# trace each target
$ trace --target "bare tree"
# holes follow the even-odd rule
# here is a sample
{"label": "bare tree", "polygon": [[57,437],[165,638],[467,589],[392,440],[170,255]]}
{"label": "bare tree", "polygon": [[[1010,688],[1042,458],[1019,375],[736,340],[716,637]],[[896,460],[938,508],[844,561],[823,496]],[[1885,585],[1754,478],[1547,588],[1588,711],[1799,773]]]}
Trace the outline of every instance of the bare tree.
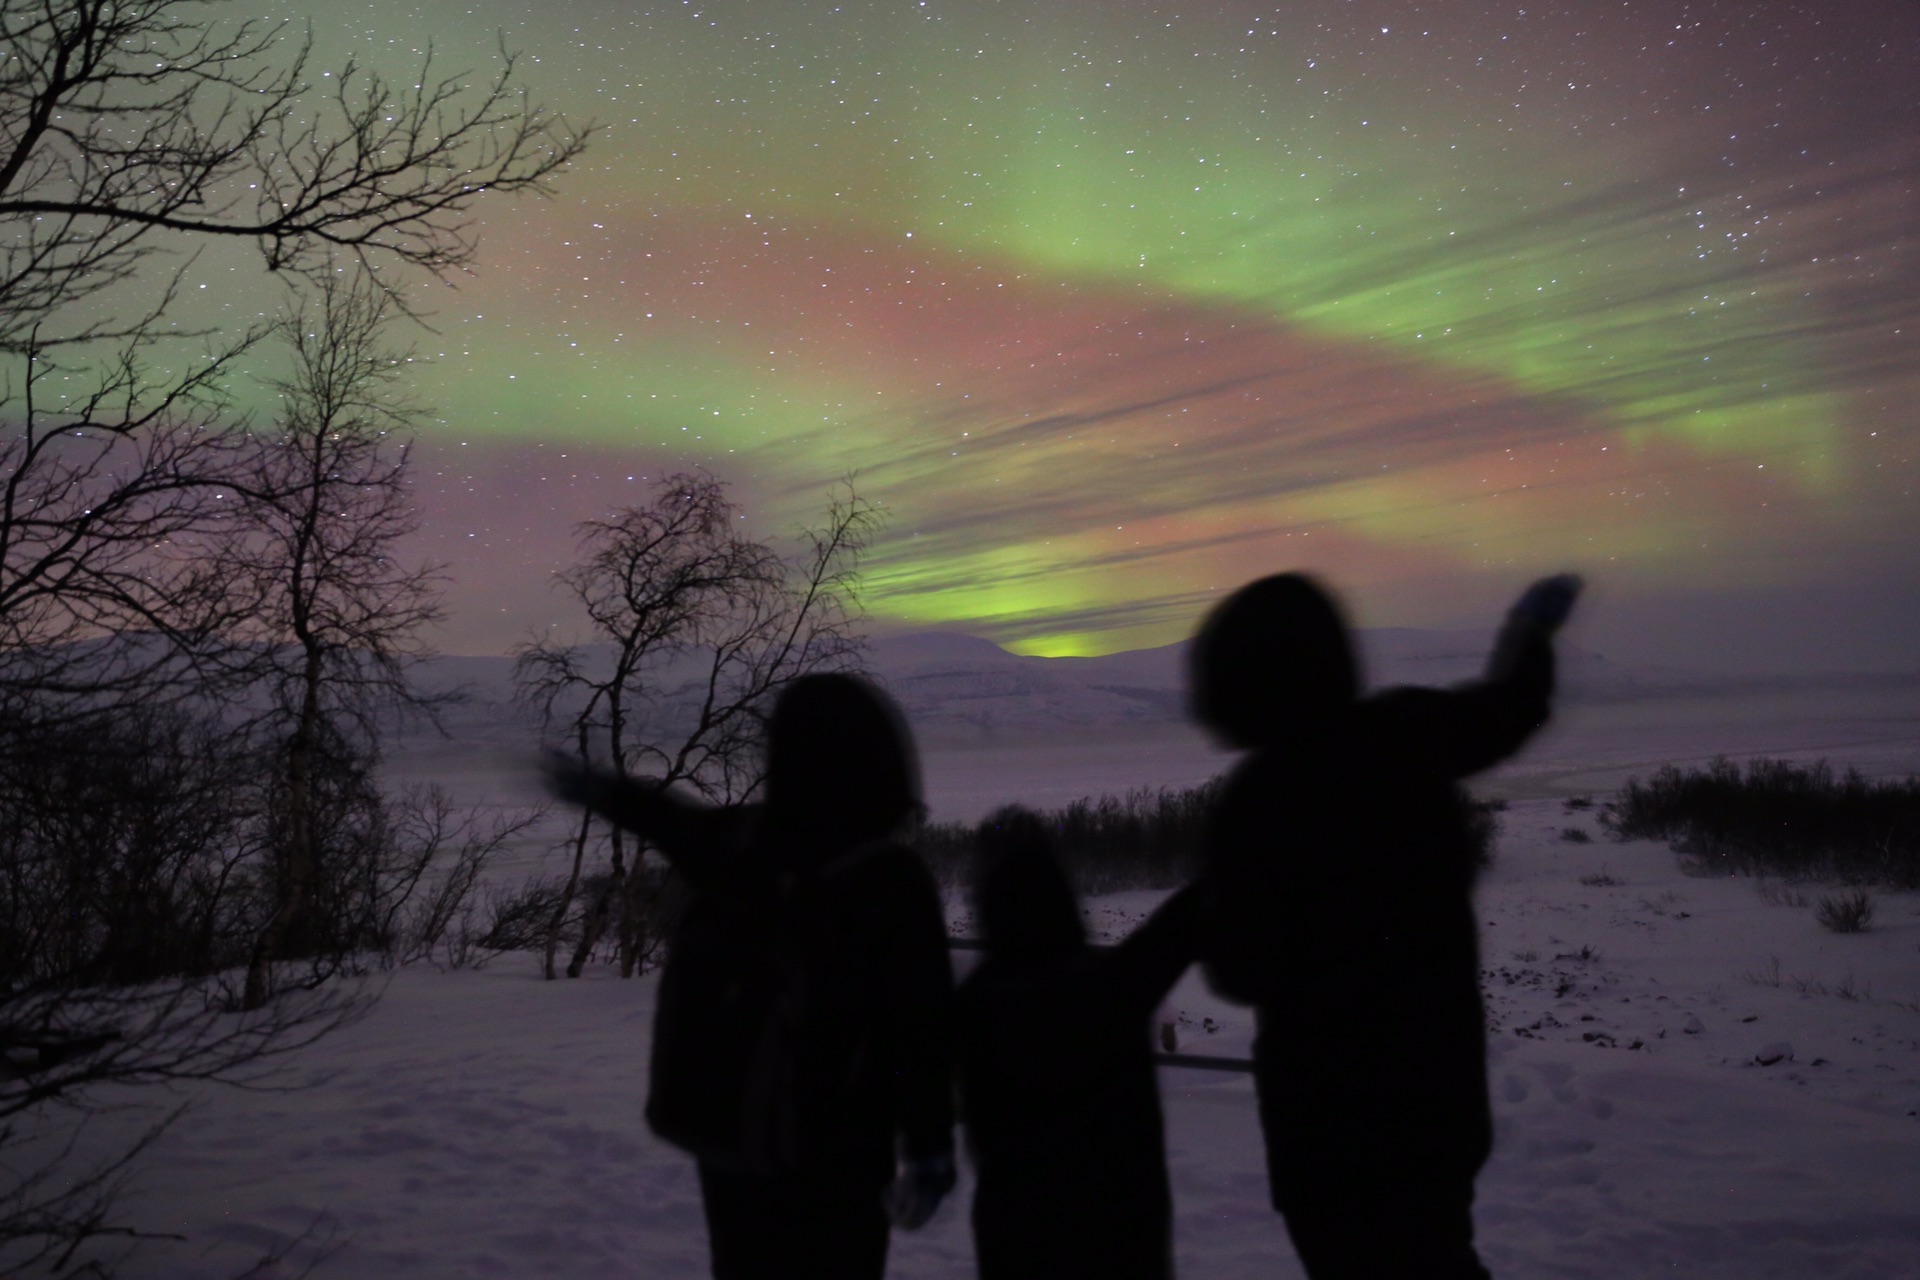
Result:
{"label": "bare tree", "polygon": [[[189,0],[0,0],[0,702],[59,693],[153,692],[166,670],[222,626],[222,597],[197,563],[195,536],[217,528],[234,442],[218,428],[229,408],[222,388],[263,329],[222,336],[177,323],[191,248],[224,239],[257,245],[267,269],[323,280],[341,257],[356,260],[395,302],[403,275],[375,269],[405,266],[443,275],[467,268],[476,250],[470,219],[483,192],[541,191],[579,153],[587,134],[526,100],[513,85],[514,58],[506,53],[491,79],[436,73],[432,57],[402,84],[348,65],[315,80],[301,33],[257,18],[221,24],[216,6]],[[163,643],[85,650],[75,645],[130,631],[154,633]]]}
{"label": "bare tree", "polygon": [[[343,262],[390,307],[406,308],[400,289],[410,271],[447,276],[471,264],[475,205],[485,192],[543,191],[587,137],[518,93],[510,54],[490,77],[441,72],[432,58],[400,82],[348,65],[314,76],[302,32],[256,18],[222,22],[218,5],[185,0],[0,0],[0,771],[47,752],[55,731],[77,741],[135,724],[129,713],[177,694],[182,710],[204,711],[208,677],[227,681],[246,594],[207,551],[237,529],[236,503],[298,494],[245,469],[259,442],[233,430],[226,386],[273,325],[224,334],[197,327],[183,305],[194,252],[219,241],[255,247],[265,269],[325,292]],[[42,933],[9,939],[0,992],[0,1271],[26,1263],[65,1269],[79,1243],[111,1233],[112,1191],[140,1144],[90,1174],[32,1141],[63,1105],[82,1105],[98,1086],[241,1076],[350,1017],[361,999],[349,988],[296,990],[243,1014],[223,1012],[224,990],[180,969],[179,938],[132,911],[183,867],[238,895],[214,916],[249,939],[269,934],[246,909],[254,849],[292,847],[269,829],[294,789],[290,762],[281,788],[235,783],[255,806],[230,833],[163,824],[120,852],[112,903],[47,903],[45,893],[107,883],[89,841],[121,838],[86,809],[95,793],[55,768],[45,789],[6,794],[7,907]],[[309,830],[318,826],[310,793],[324,776],[363,835],[408,819],[371,803],[365,769],[316,748],[307,771]],[[299,874],[267,878],[275,919],[299,921],[280,889]],[[377,688],[392,672],[376,661],[334,678]],[[175,772],[190,798],[206,780],[195,767]],[[410,882],[387,866],[388,908]],[[351,731],[351,715],[316,732]],[[423,830],[440,841],[430,802]],[[352,539],[328,544],[351,559]],[[10,821],[31,812],[34,832]],[[93,762],[81,747],[66,764]]]}
{"label": "bare tree", "polygon": [[[227,360],[252,346],[258,335],[251,332],[156,390],[142,371],[142,354],[157,338],[134,339],[104,366],[64,360],[61,348],[31,348],[15,362],[0,350],[0,718],[25,715],[30,701],[43,716],[62,703],[137,693],[149,698],[170,683],[159,677],[195,655],[202,640],[217,629],[227,597],[203,560],[179,552],[216,528],[230,505],[224,488],[243,445],[219,421],[228,404],[221,386]],[[152,637],[146,645],[107,645],[102,638],[132,632]]]}
{"label": "bare tree", "polygon": [[323,874],[322,855],[329,843],[371,846],[361,858],[381,856],[383,803],[369,774],[378,757],[378,717],[386,710],[424,705],[408,681],[408,667],[423,651],[422,631],[441,617],[439,567],[404,564],[396,547],[419,523],[406,478],[415,415],[397,385],[408,356],[385,342],[391,300],[363,273],[322,276],[312,297],[280,326],[292,356],[292,372],[276,384],[281,406],[275,429],[259,438],[235,485],[243,497],[215,558],[222,582],[245,606],[227,632],[237,677],[270,699],[268,718],[283,787],[284,825],[274,877],[276,906],[250,959],[243,1004],[256,1008],[268,997],[273,964],[294,951],[315,949],[309,906]]}
{"label": "bare tree", "polygon": [[266,847],[263,798],[270,780],[249,743],[177,706],[148,706],[59,724],[11,750],[0,774],[0,1273],[106,1274],[95,1244],[140,1238],[112,1212],[120,1189],[147,1147],[178,1112],[170,1098],[132,1135],[83,1143],[99,1103],[123,1110],[130,1100],[123,1087],[205,1080],[260,1080],[277,1057],[297,1050],[365,1008],[368,992],[346,985],[301,992],[248,1015],[233,1015],[224,973],[245,960],[264,913],[252,873]]}
{"label": "bare tree", "polygon": [[102,1276],[108,1273],[96,1259],[68,1271],[83,1247],[108,1239],[136,1240],[148,1234],[118,1222],[113,1208],[138,1159],[181,1112],[173,1103],[128,1140],[106,1144],[104,1156],[81,1156],[80,1140],[99,1111],[128,1109],[124,1086],[178,1086],[203,1080],[258,1085],[274,1083],[283,1060],[362,1015],[372,1002],[367,989],[341,986],[294,993],[250,1013],[229,1012],[197,981],[172,981],[129,987],[73,988],[63,984],[32,985],[8,991],[0,1038],[0,1147],[8,1158],[0,1164],[0,1270],[11,1276],[36,1273]]}
{"label": "bare tree", "polygon": [[[663,783],[682,783],[718,802],[749,797],[760,783],[764,704],[785,685],[810,672],[851,666],[859,656],[857,582],[858,562],[879,524],[879,512],[849,487],[831,501],[823,525],[806,533],[801,551],[791,557],[736,532],[738,513],[719,481],[702,473],[663,478],[651,502],[581,526],[582,561],[556,575],[558,583],[582,605],[592,629],[590,645],[534,639],[519,650],[515,676],[523,698],[539,708],[550,727],[558,721],[571,748],[584,760],[602,755],[620,774],[642,773]],[[623,976],[643,967],[654,943],[646,925],[660,881],[644,872],[640,849],[615,827],[599,832],[608,850],[608,866],[586,911],[568,975],[578,977],[610,920],[619,920],[617,952]],[[594,841],[597,820],[583,814],[573,836],[571,869],[548,924],[545,975],[553,978],[562,931],[582,885],[586,854]]]}
{"label": "bare tree", "polygon": [[476,250],[469,220],[481,192],[539,191],[581,151],[586,133],[527,101],[512,83],[515,59],[503,49],[498,72],[475,86],[465,71],[438,75],[430,52],[417,74],[397,83],[348,62],[317,91],[309,73],[309,42],[283,24],[253,18],[223,25],[203,0],[0,0],[0,325],[0,347],[16,351],[50,318],[66,326],[61,341],[146,334],[152,318],[74,320],[74,304],[112,290],[137,274],[168,233],[253,240],[271,269],[323,275],[342,252],[371,267],[386,259],[440,275],[469,266]]}

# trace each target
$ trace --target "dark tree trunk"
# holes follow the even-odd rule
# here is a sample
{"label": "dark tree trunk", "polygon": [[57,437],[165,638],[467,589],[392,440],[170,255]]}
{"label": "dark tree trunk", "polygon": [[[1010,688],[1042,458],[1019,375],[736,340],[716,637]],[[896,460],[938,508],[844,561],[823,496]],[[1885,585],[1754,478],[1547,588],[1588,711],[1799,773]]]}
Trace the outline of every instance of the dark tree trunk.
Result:
{"label": "dark tree trunk", "polygon": [[313,756],[320,715],[321,658],[317,648],[309,646],[305,664],[302,706],[287,754],[288,810],[288,839],[277,869],[275,911],[257,941],[250,960],[241,1003],[246,1010],[259,1009],[272,994],[272,966],[287,954],[289,938],[294,938],[307,904],[314,867],[313,828]]}

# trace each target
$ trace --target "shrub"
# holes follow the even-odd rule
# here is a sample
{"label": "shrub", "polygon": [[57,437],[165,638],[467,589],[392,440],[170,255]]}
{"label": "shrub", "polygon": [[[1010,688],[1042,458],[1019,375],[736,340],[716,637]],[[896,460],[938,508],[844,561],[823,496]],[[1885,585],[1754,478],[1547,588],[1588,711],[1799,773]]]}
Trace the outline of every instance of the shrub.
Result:
{"label": "shrub", "polygon": [[1756,883],[1755,888],[1758,895],[1763,901],[1771,905],[1804,908],[1810,906],[1811,902],[1805,893],[1793,885],[1778,881],[1763,878]]}
{"label": "shrub", "polygon": [[[1119,798],[1111,795],[1076,800],[1066,807],[1038,815],[1054,834],[1060,860],[1080,894],[1097,894],[1137,888],[1159,888],[1184,883],[1198,873],[1206,820],[1218,796],[1223,780],[1218,778],[1190,789],[1136,789]],[[970,882],[973,827],[962,823],[936,823],[922,828],[917,847],[944,889],[962,888]],[[1469,834],[1477,867],[1488,866],[1504,800],[1467,800]]]}
{"label": "shrub", "polygon": [[269,780],[257,757],[212,727],[171,712],[141,710],[117,715],[97,714],[51,725],[28,720],[0,723],[0,993],[62,985],[128,985],[179,976],[202,976],[242,964],[270,906],[256,873],[269,845],[265,818]]}
{"label": "shrub", "polygon": [[619,964],[623,977],[645,972],[664,962],[667,947],[686,908],[688,889],[683,879],[670,873],[665,862],[630,851],[633,861],[580,876],[579,883],[569,886],[569,876],[534,877],[515,889],[489,889],[486,901],[476,910],[471,945],[486,956],[514,950],[571,955],[564,972],[575,978],[592,962]]}
{"label": "shrub", "polygon": [[[1097,894],[1130,888],[1165,887],[1187,880],[1197,873],[1205,820],[1222,784],[1218,778],[1191,789],[1134,789],[1121,798],[1110,795],[1076,800],[1063,809],[1042,812],[1039,817],[1053,832],[1060,860],[1081,894]],[[970,824],[940,823],[923,828],[918,847],[944,887],[967,884],[972,856],[972,828]]]}
{"label": "shrub", "polygon": [[1584,829],[1573,827],[1567,827],[1562,830],[1560,837],[1563,841],[1573,843],[1591,843],[1591,836]]}
{"label": "shrub", "polygon": [[[58,723],[0,720],[0,1015],[8,993],[46,988],[128,986],[164,980],[210,978],[221,984],[245,967],[274,909],[272,878],[289,823],[274,741],[173,707],[91,713]],[[344,756],[323,756],[314,772],[313,875],[297,927],[287,931],[287,957],[303,985],[339,972],[430,957],[455,934],[490,857],[529,825],[530,814],[487,822],[460,813],[432,788],[389,797],[375,785],[370,767]]]}
{"label": "shrub", "polygon": [[[477,947],[489,952],[525,951],[544,952],[551,919],[564,905],[565,878],[534,876],[515,888],[488,884],[473,933]],[[566,942],[576,941],[579,933],[578,909],[566,917],[571,928],[562,927]]]}
{"label": "shrub", "polygon": [[1855,891],[1847,894],[1821,896],[1815,909],[1816,920],[1825,928],[1836,933],[1849,933],[1862,932],[1870,925],[1874,912],[1873,900],[1866,891]]}
{"label": "shrub", "polygon": [[1632,778],[1609,805],[1602,821],[1620,838],[1665,838],[1701,873],[1773,874],[1791,878],[1826,877],[1920,888],[1920,778],[1872,783],[1852,769],[1837,778],[1824,762],[1809,766],[1758,758],[1743,768],[1721,758],[1702,771],[1663,767],[1646,784]]}

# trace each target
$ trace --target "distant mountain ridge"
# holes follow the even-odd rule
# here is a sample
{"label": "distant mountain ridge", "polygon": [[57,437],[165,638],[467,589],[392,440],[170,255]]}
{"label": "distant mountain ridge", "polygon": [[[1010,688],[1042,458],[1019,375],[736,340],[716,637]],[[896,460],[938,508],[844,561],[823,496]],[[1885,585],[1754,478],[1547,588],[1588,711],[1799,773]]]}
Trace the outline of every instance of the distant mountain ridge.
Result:
{"label": "distant mountain ridge", "polygon": [[[1185,671],[1188,642],[1099,656],[1046,658],[1015,655],[976,637],[931,631],[877,640],[869,651],[873,672],[890,688],[916,726],[945,729],[971,728],[983,733],[1178,724],[1185,721]],[[1474,678],[1482,671],[1493,640],[1492,630],[1456,631],[1380,627],[1355,633],[1368,689],[1404,684],[1444,685]],[[1612,669],[1601,656],[1563,643],[1559,647],[1562,681],[1571,696],[1632,697],[1642,683]]]}
{"label": "distant mountain ridge", "polygon": [[[1057,734],[1170,728],[1185,723],[1185,643],[1086,657],[1038,657],[1013,654],[992,642],[961,633],[932,631],[874,638],[866,653],[868,671],[897,699],[918,734],[961,740],[1040,737]],[[1477,676],[1492,642],[1491,630],[1453,632],[1403,628],[1382,628],[1357,632],[1367,684],[1371,689],[1396,684],[1449,684]],[[447,723],[467,731],[508,729],[523,735],[534,729],[534,713],[513,703],[510,657],[446,657],[430,659],[420,671],[422,685],[431,690],[467,689],[467,701],[451,710]],[[1561,668],[1569,696],[1609,698],[1645,696],[1648,681],[1613,670],[1599,655],[1561,644]]]}

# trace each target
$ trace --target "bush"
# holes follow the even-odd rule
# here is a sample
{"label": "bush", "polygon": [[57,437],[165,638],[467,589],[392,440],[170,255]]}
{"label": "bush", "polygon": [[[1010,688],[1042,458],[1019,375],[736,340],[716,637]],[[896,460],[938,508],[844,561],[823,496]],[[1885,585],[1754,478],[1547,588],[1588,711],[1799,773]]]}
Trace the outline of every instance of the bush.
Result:
{"label": "bush", "polygon": [[[273,742],[183,710],[150,707],[84,714],[60,722],[0,721],[0,1013],[9,992],[50,987],[124,986],[172,979],[216,977],[223,983],[245,967],[273,911],[276,853],[288,842],[285,788]],[[305,907],[288,937],[287,955],[305,984],[338,972],[432,957],[458,932],[488,859],[529,825],[532,815],[510,815],[489,823],[458,811],[433,788],[386,796],[364,763],[342,753],[322,756],[315,774],[314,869]]]}
{"label": "bush", "polygon": [[24,720],[0,724],[0,993],[61,984],[135,984],[168,977],[201,976],[242,965],[270,906],[256,870],[265,855],[268,778],[257,757],[212,727],[169,712],[146,709],[115,715],[86,715],[51,724]]}
{"label": "bush", "polygon": [[1755,885],[1756,892],[1761,899],[1771,905],[1801,908],[1811,905],[1810,900],[1805,893],[1798,888],[1788,883],[1761,878]]}
{"label": "bush", "polygon": [[[525,951],[544,952],[551,920],[556,913],[565,909],[565,878],[535,876],[512,888],[488,884],[474,932],[477,947],[489,952]],[[566,917],[570,929],[563,925],[563,939],[570,943],[579,937],[579,913],[576,909]]]}
{"label": "bush", "polygon": [[[1040,818],[1054,834],[1058,854],[1078,893],[1085,895],[1140,888],[1165,888],[1186,882],[1198,874],[1206,822],[1224,782],[1217,778],[1190,789],[1134,789],[1122,797],[1081,798],[1063,809],[1041,812]],[[944,889],[969,885],[974,831],[970,824],[941,823],[924,826],[917,846]],[[1477,867],[1487,867],[1504,801],[1467,800],[1469,834]]]}
{"label": "bush", "polygon": [[[1097,894],[1132,888],[1170,887],[1197,874],[1205,821],[1221,787],[1220,778],[1185,789],[1134,789],[1121,798],[1110,795],[1075,800],[1064,809],[1043,811],[1039,816],[1053,833],[1059,858],[1080,894]],[[939,823],[924,827],[917,846],[943,886],[955,887],[969,883],[974,827],[960,823]]]}
{"label": "bush", "polygon": [[1862,890],[1847,894],[1821,896],[1815,911],[1816,920],[1825,928],[1836,933],[1849,933],[1862,932],[1870,925],[1874,912],[1874,904],[1871,896]]}
{"label": "bush", "polygon": [[110,1275],[96,1245],[141,1234],[117,1223],[116,1202],[134,1168],[182,1109],[168,1101],[134,1137],[117,1145],[87,1137],[88,1117],[102,1109],[139,1108],[139,1086],[171,1087],[206,1081],[289,1087],[274,1074],[278,1062],[361,1015],[377,996],[370,983],[320,983],[332,973],[420,959],[472,963],[471,901],[486,860],[529,821],[510,817],[487,824],[459,814],[434,791],[386,799],[363,768],[332,768],[317,775],[316,877],[291,960],[301,969],[270,998],[235,1016],[237,984],[273,911],[272,875],[288,822],[273,741],[176,705],[35,707],[0,705],[0,1274]]}
{"label": "bush", "polygon": [[1721,758],[1702,771],[1663,767],[1646,784],[1632,778],[1609,805],[1602,821],[1620,838],[1665,838],[1701,873],[1773,874],[1792,878],[1820,877],[1920,888],[1920,778],[1872,783],[1851,769],[1837,778],[1824,762],[1806,767],[1779,760],[1755,759],[1743,768]]}
{"label": "bush", "polygon": [[463,918],[458,936],[468,958],[462,963],[477,965],[503,952],[524,951],[546,956],[568,953],[567,974],[576,977],[595,961],[620,964],[623,977],[645,972],[664,962],[666,950],[688,903],[688,887],[658,856],[646,857],[630,845],[618,871],[611,867],[585,874],[570,886],[570,875],[535,875],[517,886],[487,885]]}

